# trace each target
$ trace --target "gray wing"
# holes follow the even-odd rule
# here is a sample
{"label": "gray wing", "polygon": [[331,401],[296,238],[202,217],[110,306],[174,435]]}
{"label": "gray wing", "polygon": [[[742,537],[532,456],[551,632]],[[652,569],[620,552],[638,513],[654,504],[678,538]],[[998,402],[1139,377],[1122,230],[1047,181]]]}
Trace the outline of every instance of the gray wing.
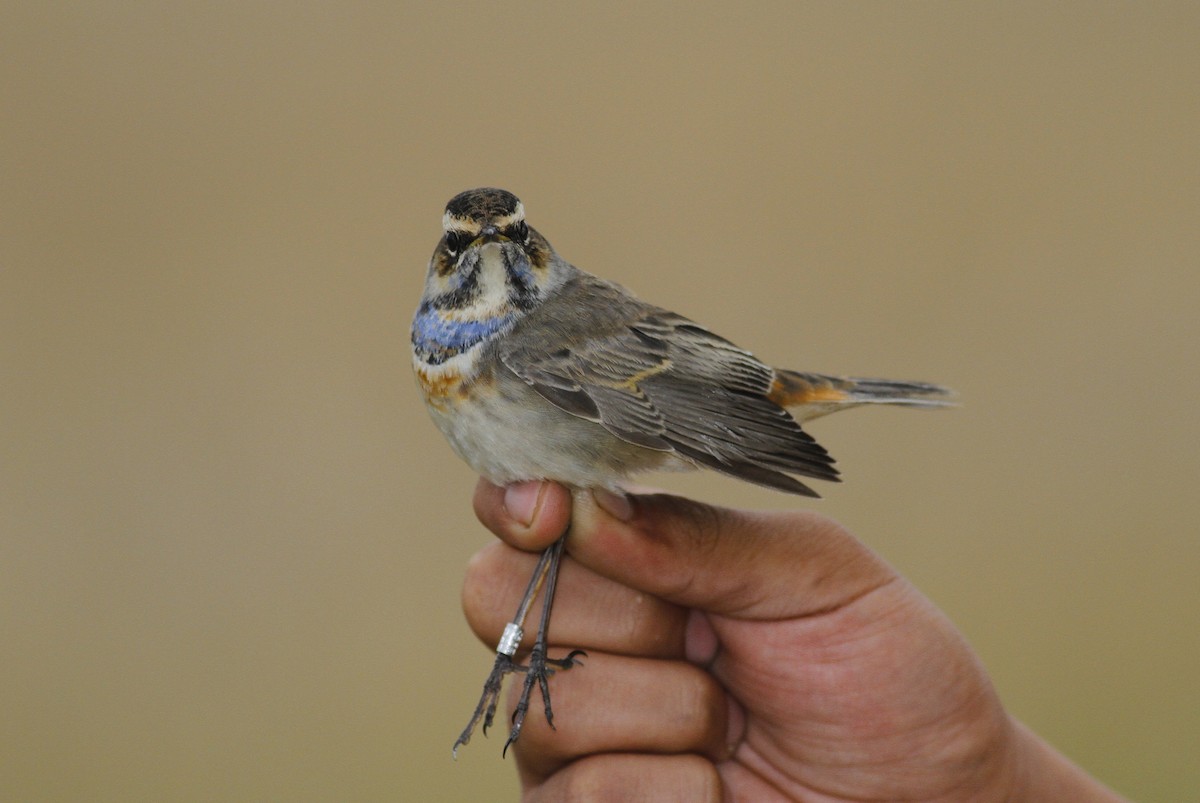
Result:
{"label": "gray wing", "polygon": [[775,372],[745,351],[683,317],[635,299],[618,286],[581,272],[525,317],[504,340],[499,352],[502,363],[550,402],[573,415],[595,421],[620,439],[651,449],[674,452],[698,464],[771,488],[814,497],[818,494],[788,474],[838,481],[838,473],[828,452],[800,428],[788,412],[768,399]]}

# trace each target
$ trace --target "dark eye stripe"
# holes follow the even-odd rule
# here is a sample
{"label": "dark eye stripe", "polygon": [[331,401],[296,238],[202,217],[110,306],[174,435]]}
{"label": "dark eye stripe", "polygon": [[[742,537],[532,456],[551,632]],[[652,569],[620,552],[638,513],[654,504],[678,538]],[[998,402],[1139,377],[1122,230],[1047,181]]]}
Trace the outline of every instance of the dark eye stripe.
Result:
{"label": "dark eye stripe", "polygon": [[529,239],[529,230],[526,222],[522,220],[507,228],[506,234],[512,241],[523,243],[527,243]]}

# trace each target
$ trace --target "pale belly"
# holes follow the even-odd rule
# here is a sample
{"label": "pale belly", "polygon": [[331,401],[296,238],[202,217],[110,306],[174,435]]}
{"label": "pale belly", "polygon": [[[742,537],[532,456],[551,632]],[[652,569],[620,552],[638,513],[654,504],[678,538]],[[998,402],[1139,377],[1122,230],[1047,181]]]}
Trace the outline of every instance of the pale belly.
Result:
{"label": "pale belly", "polygon": [[532,479],[549,479],[577,487],[616,487],[620,481],[634,474],[653,469],[677,470],[693,467],[672,453],[652,450],[622,441],[598,424],[558,409],[516,377],[504,377],[500,382],[481,385],[440,398],[425,399],[432,418],[459,456],[480,474],[496,484]]}

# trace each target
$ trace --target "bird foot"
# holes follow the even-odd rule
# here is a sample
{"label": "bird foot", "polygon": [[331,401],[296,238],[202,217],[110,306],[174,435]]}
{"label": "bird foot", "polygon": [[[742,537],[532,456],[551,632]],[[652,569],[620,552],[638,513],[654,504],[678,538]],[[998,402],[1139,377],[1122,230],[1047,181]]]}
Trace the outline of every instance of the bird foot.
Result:
{"label": "bird foot", "polygon": [[578,658],[587,656],[583,650],[574,650],[562,659],[546,658],[544,646],[535,644],[527,665],[518,664],[511,656],[504,653],[497,653],[494,665],[486,681],[479,701],[468,724],[455,742],[452,752],[456,758],[459,747],[469,742],[474,730],[481,720],[484,736],[493,724],[504,677],[512,673],[525,673],[525,680],[521,695],[513,714],[511,730],[501,755],[506,755],[508,748],[518,739],[528,711],[534,685],[538,687],[542,696],[547,723],[553,728],[553,716],[547,679],[559,670],[564,671],[582,663]]}

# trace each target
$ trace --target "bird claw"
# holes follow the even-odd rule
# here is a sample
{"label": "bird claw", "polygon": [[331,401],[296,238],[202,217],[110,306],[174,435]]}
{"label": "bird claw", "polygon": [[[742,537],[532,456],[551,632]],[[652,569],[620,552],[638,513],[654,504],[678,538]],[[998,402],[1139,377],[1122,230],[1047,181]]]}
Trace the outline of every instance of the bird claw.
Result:
{"label": "bird claw", "polygon": [[508,749],[519,737],[530,704],[533,687],[537,685],[542,696],[547,723],[554,729],[553,715],[547,679],[558,671],[564,671],[583,664],[580,658],[588,656],[584,650],[576,649],[559,659],[546,658],[544,649],[535,648],[531,653],[528,665],[519,664],[508,655],[497,654],[494,665],[485,683],[480,699],[468,724],[454,743],[453,754],[456,758],[458,749],[469,742],[475,728],[482,721],[482,731],[485,736],[493,725],[503,681],[508,674],[517,673],[526,674],[521,695],[512,717],[512,728],[501,755],[506,755]]}
{"label": "bird claw", "polygon": [[549,687],[547,679],[558,671],[565,671],[577,665],[583,666],[578,656],[586,657],[586,652],[582,650],[573,650],[562,659],[551,659],[546,657],[544,648],[536,644],[530,655],[529,666],[515,666],[515,670],[524,672],[526,676],[521,694],[512,716],[512,727],[508,738],[502,751],[502,756],[506,755],[508,749],[519,738],[530,704],[533,689],[536,683],[543,700],[545,717],[551,729],[555,729]]}

